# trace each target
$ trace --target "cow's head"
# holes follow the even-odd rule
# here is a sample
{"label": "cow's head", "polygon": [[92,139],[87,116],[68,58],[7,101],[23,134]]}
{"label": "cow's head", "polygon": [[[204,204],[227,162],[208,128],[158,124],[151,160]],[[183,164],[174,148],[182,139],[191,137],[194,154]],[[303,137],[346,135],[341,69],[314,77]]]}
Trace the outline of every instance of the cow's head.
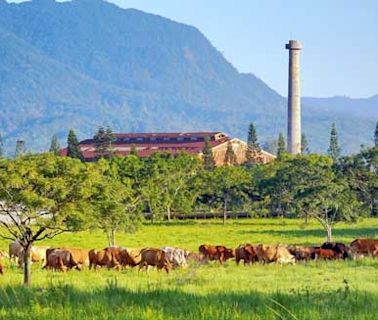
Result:
{"label": "cow's head", "polygon": [[224,254],[224,258],[225,260],[235,257],[235,253],[234,249],[225,249]]}

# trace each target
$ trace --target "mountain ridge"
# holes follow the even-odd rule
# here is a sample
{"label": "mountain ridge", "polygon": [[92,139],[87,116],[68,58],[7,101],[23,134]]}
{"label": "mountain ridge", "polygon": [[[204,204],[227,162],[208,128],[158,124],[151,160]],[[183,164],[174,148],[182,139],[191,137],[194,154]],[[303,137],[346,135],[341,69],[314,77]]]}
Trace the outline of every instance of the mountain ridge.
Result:
{"label": "mountain ridge", "polygon": [[[0,36],[12,35],[7,43],[0,42],[0,106],[4,116],[0,121],[0,131],[5,138],[9,155],[17,138],[25,139],[30,150],[36,151],[47,150],[51,136],[57,133],[63,145],[68,128],[75,127],[80,139],[92,136],[98,125],[109,124],[117,132],[140,131],[177,131],[220,130],[241,138],[245,138],[249,121],[255,121],[261,141],[270,141],[276,138],[279,132],[286,132],[286,100],[255,75],[238,72],[197,28],[159,16],[132,9],[122,9],[113,4],[100,0],[74,0],[70,2],[56,2],[52,0],[35,0],[18,4],[9,4],[0,0]],[[355,112],[351,106],[348,112],[356,113],[358,126],[353,115],[347,116],[340,106],[333,107],[334,103],[303,98],[303,127],[313,151],[326,151],[330,125],[335,120],[340,128],[340,139],[345,152],[355,152],[362,143],[368,144],[373,133],[375,122],[367,117],[365,112]]]}

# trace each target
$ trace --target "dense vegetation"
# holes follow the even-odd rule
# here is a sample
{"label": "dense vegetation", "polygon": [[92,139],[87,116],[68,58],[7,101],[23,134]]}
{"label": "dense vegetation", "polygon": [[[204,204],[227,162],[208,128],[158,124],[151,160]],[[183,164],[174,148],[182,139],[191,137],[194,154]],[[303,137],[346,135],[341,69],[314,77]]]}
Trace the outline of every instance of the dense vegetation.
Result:
{"label": "dense vegetation", "polygon": [[[48,150],[51,135],[56,134],[61,143],[70,127],[77,128],[79,139],[92,136],[95,126],[111,124],[114,130],[123,132],[160,131],[220,130],[243,139],[249,121],[255,121],[260,133],[261,142],[272,142],[285,127],[286,109],[286,100],[252,74],[240,74],[211,44],[197,29],[160,17],[133,10],[123,10],[107,2],[98,0],[79,0],[62,2],[33,0],[18,4],[10,4],[3,0],[0,3],[0,108],[1,112],[0,127],[7,155],[14,155],[16,139],[25,140],[27,149],[33,151]],[[332,121],[336,121],[343,153],[357,152],[361,144],[369,144],[377,116],[377,97],[369,99],[353,100],[306,100],[303,109],[303,127],[312,151],[326,151],[329,128]]]}

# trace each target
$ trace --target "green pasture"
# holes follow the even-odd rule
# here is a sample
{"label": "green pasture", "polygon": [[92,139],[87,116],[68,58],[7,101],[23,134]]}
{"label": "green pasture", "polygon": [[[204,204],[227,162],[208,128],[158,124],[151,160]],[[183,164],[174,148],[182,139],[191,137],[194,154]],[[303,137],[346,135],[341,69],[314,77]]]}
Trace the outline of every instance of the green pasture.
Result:
{"label": "green pasture", "polygon": [[[192,264],[186,269],[173,271],[169,275],[155,270],[140,272],[136,269],[128,269],[121,272],[105,270],[91,271],[71,271],[64,274],[41,270],[39,265],[33,265],[32,286],[28,288],[22,287],[22,271],[7,262],[6,274],[0,278],[0,319],[346,319],[378,319],[378,259],[367,258],[359,261],[331,261],[300,263],[294,266],[273,264],[269,265],[236,266],[234,261],[228,261],[224,266],[214,262],[207,265]],[[314,220],[305,226],[303,220],[273,219],[244,219],[240,220],[229,220],[225,227],[220,221],[191,221],[156,224],[146,224],[135,234],[119,234],[117,238],[119,245],[136,248],[169,245],[195,250],[201,243],[220,244],[235,247],[241,243],[273,243],[322,244],[326,234]],[[62,235],[41,245],[87,248],[102,248],[107,245],[105,235],[97,231]],[[378,219],[366,219],[356,224],[337,224],[334,233],[334,240],[348,243],[358,237],[378,238]],[[7,241],[0,241],[0,249],[7,250]]]}

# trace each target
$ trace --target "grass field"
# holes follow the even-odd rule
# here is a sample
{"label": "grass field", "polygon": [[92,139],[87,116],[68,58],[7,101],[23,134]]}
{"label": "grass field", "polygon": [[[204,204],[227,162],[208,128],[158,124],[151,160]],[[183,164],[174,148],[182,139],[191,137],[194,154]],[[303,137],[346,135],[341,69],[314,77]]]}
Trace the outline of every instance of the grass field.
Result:
{"label": "grass field", "polygon": [[[65,274],[42,271],[38,265],[33,266],[32,286],[28,289],[21,286],[22,272],[14,266],[9,265],[6,274],[0,278],[0,319],[345,319],[378,319],[378,259],[370,259],[355,261],[341,261],[298,263],[294,266],[265,265],[237,266],[233,260],[222,266],[216,263],[205,265],[192,265],[184,270],[176,270],[168,275],[152,270],[148,273],[130,269],[120,272],[104,270],[95,271],[71,271]],[[119,234],[117,238],[119,245],[137,248],[152,246],[172,245],[194,250],[202,243],[219,244],[235,247],[240,243],[249,242],[253,243],[318,244],[324,242],[325,233],[315,221],[304,225],[302,220],[247,219],[230,221],[225,227],[218,221],[190,221],[156,225],[145,224],[135,235]],[[334,240],[348,243],[358,237],[378,238],[378,219],[367,219],[356,224],[338,224],[334,232]],[[98,231],[62,235],[41,245],[77,247],[82,248],[102,248],[106,246],[106,237]],[[1,241],[0,249],[6,250],[7,242]]]}

